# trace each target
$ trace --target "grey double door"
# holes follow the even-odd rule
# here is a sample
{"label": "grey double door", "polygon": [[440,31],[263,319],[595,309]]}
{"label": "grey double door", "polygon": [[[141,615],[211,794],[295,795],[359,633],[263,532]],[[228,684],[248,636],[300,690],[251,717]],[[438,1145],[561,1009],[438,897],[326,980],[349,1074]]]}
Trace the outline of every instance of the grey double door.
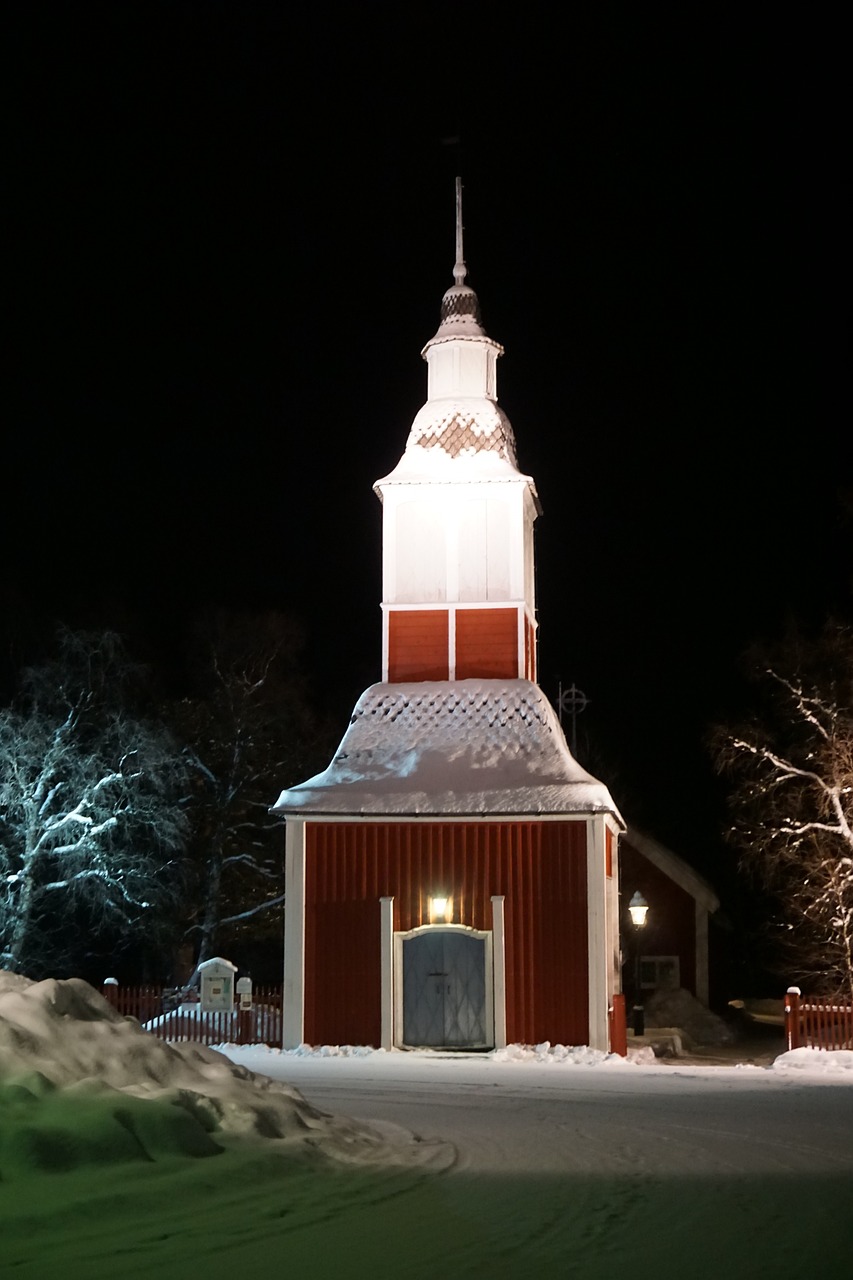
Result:
{"label": "grey double door", "polygon": [[494,1042],[492,1028],[487,1025],[487,1001],[486,996],[487,958],[485,937],[450,930],[430,929],[403,941],[403,1043],[410,1046],[471,1048],[489,1046]]}

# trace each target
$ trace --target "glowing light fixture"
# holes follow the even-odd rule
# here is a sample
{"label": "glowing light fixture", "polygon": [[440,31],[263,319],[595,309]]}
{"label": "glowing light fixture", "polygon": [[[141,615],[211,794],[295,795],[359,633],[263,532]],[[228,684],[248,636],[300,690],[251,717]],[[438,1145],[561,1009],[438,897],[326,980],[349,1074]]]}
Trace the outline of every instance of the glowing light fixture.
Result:
{"label": "glowing light fixture", "polygon": [[435,896],[429,898],[429,917],[430,923],[449,923],[452,917],[452,899],[445,896]]}
{"label": "glowing light fixture", "polygon": [[649,909],[647,902],[640,892],[636,891],[630,901],[628,909],[633,923],[638,929],[645,925],[647,913]]}
{"label": "glowing light fixture", "polygon": [[647,901],[639,891],[635,891],[629,903],[628,909],[636,931],[635,940],[634,998],[633,1013],[633,1032],[635,1036],[643,1036],[645,1028],[641,981],[641,932],[646,923],[646,919],[649,908]]}

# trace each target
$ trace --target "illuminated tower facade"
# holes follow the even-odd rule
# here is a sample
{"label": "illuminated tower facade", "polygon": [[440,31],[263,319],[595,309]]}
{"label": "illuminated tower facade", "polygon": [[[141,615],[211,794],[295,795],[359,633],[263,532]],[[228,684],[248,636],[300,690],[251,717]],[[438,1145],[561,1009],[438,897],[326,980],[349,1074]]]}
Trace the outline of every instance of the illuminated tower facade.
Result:
{"label": "illuminated tower facade", "polygon": [[458,181],[454,283],[443,296],[439,328],[422,352],[428,364],[427,399],[412,424],[400,463],[375,486],[383,507],[382,680],[361,694],[336,754],[325,771],[282,793],[273,809],[286,823],[286,872],[284,1044],[365,1044],[385,1047],[486,1048],[511,1042],[610,1045],[620,978],[618,926],[618,836],[625,826],[606,787],[580,767],[568,749],[558,718],[536,681],[533,526],[539,510],[535,485],[518,467],[512,427],[496,400],[496,363],[503,349],[484,332],[476,293],[466,283]]}
{"label": "illuminated tower facade", "polygon": [[536,678],[533,525],[539,510],[534,482],[518,470],[512,426],[497,401],[497,361],[504,351],[483,329],[477,295],[465,282],[460,189],[457,182],[457,228],[454,282],[442,299],[439,329],[421,352],[428,365],[427,400],[415,418],[400,463],[374,486],[383,504],[383,679],[392,682],[476,678]]}

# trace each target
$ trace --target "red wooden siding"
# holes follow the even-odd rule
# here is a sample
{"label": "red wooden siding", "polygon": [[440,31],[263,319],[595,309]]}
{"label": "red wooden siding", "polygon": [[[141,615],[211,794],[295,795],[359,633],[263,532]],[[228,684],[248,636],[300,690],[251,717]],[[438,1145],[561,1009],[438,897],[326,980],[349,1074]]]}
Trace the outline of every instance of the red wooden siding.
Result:
{"label": "red wooden siding", "polygon": [[388,678],[390,682],[445,680],[449,678],[448,654],[448,615],[446,610],[393,610],[388,615],[389,662]]}
{"label": "red wooden siding", "polygon": [[456,678],[460,680],[473,677],[494,678],[517,678],[519,673],[518,611],[512,608],[491,609],[458,609],[456,615]]}
{"label": "red wooden siding", "polygon": [[525,676],[528,680],[536,682],[536,661],[535,628],[529,618],[525,618],[524,626],[525,642]]}
{"label": "red wooden siding", "polygon": [[630,938],[634,931],[627,916],[627,904],[634,892],[639,889],[650,905],[642,940],[643,953],[647,955],[675,955],[679,957],[680,985],[696,996],[696,948],[695,899],[631,846],[627,838],[622,838],[619,855],[623,919],[623,931]]}
{"label": "red wooden siding", "polygon": [[306,830],[306,995],[304,1032],[307,1043],[380,1043],[380,896],[394,897],[394,929],[403,931],[428,923],[428,897],[445,892],[453,897],[453,922],[488,931],[492,926],[491,895],[505,895],[507,1030],[509,1042],[537,1043],[545,1039],[573,1044],[588,1042],[588,979],[586,883],[586,823],[579,822],[308,824]]}

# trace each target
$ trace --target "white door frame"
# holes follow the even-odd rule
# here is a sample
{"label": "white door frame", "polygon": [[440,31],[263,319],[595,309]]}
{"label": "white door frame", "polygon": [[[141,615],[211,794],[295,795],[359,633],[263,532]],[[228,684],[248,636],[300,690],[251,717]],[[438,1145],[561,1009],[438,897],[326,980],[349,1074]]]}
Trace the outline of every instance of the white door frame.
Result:
{"label": "white door frame", "polygon": [[403,943],[424,934],[439,932],[460,934],[484,940],[485,990],[485,1007],[484,1022],[487,1036],[492,1047],[495,1043],[494,995],[493,931],[473,929],[467,926],[451,924],[430,924],[406,931],[394,933],[394,1026],[393,1045],[398,1048],[408,1048],[403,1039]]}

